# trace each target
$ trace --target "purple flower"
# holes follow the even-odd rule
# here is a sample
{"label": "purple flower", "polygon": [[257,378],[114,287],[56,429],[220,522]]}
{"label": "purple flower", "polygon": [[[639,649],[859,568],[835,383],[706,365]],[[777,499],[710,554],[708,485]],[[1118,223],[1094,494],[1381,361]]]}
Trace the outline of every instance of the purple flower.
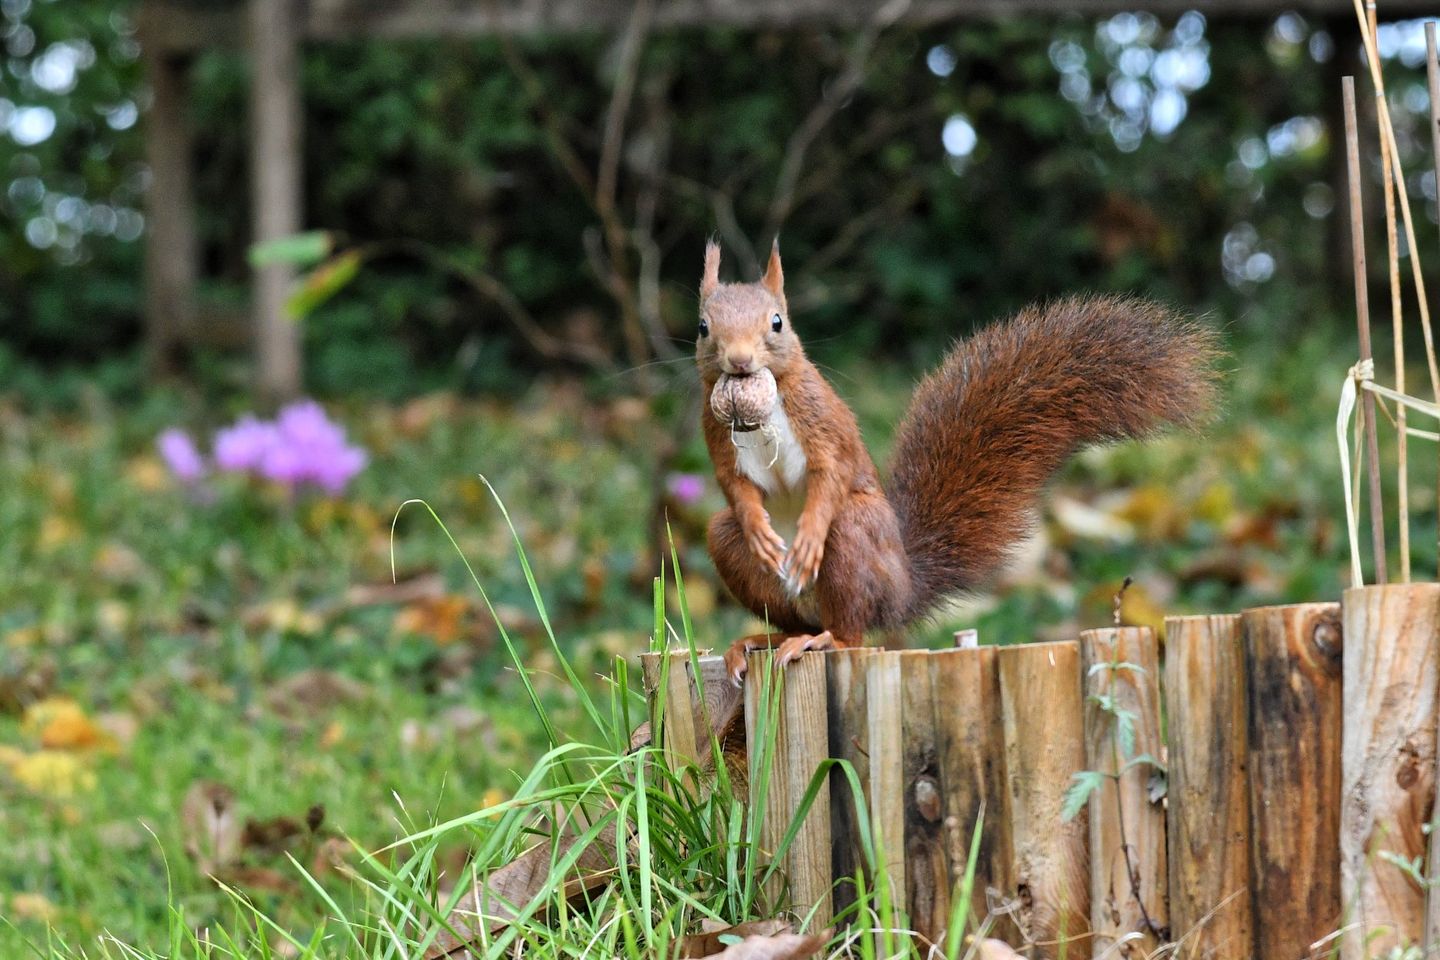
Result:
{"label": "purple flower", "polygon": [[177,428],[170,428],[161,433],[157,439],[158,452],[174,476],[186,484],[193,483],[205,475],[206,467],[203,458],[188,434]]}
{"label": "purple flower", "polygon": [[366,465],[368,458],[364,450],[349,444],[343,428],[329,419],[318,403],[306,400],[283,407],[274,423],[248,416],[217,434],[215,444],[216,461],[223,469],[253,472],[271,481],[293,487],[305,483],[314,484],[332,495],[341,493],[350,480]]}
{"label": "purple flower", "polygon": [[704,492],[704,481],[700,475],[685,473],[672,473],[667,476],[666,485],[667,489],[672,496],[681,503],[687,505],[694,504],[700,500]]}
{"label": "purple flower", "polygon": [[217,465],[222,469],[232,471],[259,470],[268,450],[275,445],[277,434],[274,424],[263,422],[251,416],[246,416],[232,426],[221,430],[217,433],[214,444],[214,454]]}

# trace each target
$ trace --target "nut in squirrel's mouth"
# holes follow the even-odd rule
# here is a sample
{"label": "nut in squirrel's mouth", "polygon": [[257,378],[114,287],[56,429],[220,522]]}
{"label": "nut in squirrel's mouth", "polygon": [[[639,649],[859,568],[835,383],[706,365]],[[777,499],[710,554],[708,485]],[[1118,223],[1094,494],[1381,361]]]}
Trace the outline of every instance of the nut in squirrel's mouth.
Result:
{"label": "nut in squirrel's mouth", "polygon": [[710,405],[715,416],[736,432],[751,432],[762,428],[770,420],[778,395],[773,373],[763,366],[750,374],[722,373],[711,390]]}

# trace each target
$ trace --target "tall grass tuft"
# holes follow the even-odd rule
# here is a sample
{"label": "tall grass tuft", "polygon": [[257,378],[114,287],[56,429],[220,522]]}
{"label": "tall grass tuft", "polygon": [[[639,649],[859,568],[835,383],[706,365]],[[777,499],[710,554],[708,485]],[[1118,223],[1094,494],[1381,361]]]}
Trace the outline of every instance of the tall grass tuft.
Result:
{"label": "tall grass tuft", "polygon": [[[238,891],[227,887],[235,918],[226,928],[194,929],[178,909],[172,910],[169,943],[145,948],[102,936],[93,945],[31,944],[41,958],[250,960],[288,957],[300,960],[419,960],[439,944],[464,943],[453,956],[563,958],[593,957],[666,958],[681,956],[682,941],[705,921],[726,926],[784,915],[803,931],[811,918],[790,908],[779,866],[812,802],[829,802],[829,777],[836,772],[850,785],[859,813],[865,867],[852,878],[858,894],[825,950],[830,957],[972,958],[988,924],[970,915],[979,823],[943,944],[928,945],[911,935],[895,890],[871,883],[877,851],[856,772],[845,761],[830,761],[817,771],[778,849],[761,858],[758,842],[763,800],[754,806],[729,775],[713,732],[710,767],[671,766],[661,752],[663,701],[652,714],[652,745],[630,749],[630,733],[648,707],[624,657],[616,657],[600,698],[579,678],[554,630],[520,538],[494,489],[490,489],[513,534],[515,551],[550,646],[585,724],[573,734],[553,715],[473,568],[465,562],[476,589],[494,616],[499,636],[548,740],[547,748],[507,800],[452,820],[416,828],[381,851],[356,850],[359,865],[347,874],[360,896],[338,897],[298,861],[290,862],[303,883],[326,907],[327,919],[310,930],[284,929]],[[684,648],[697,675],[699,653],[674,546],[667,569],[664,559],[655,584],[652,650]],[[755,737],[764,746],[751,758],[750,785],[761,799],[772,770],[783,670],[761,676],[763,709]],[[521,857],[536,867],[529,885],[497,887],[505,869]],[[459,875],[446,874],[442,852],[462,846],[470,855]],[[427,502],[409,500],[429,513],[463,560],[457,541]],[[674,576],[677,618],[666,616],[666,575]]]}

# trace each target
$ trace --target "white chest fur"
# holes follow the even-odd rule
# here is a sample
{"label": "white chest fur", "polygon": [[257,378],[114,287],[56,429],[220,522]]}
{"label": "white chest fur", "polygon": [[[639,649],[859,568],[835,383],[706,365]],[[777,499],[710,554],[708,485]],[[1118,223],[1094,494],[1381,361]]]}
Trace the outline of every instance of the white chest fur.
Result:
{"label": "white chest fur", "polygon": [[783,405],[777,397],[768,427],[734,435],[738,471],[751,480],[767,494],[773,496],[802,491],[806,467],[805,453],[794,433]]}

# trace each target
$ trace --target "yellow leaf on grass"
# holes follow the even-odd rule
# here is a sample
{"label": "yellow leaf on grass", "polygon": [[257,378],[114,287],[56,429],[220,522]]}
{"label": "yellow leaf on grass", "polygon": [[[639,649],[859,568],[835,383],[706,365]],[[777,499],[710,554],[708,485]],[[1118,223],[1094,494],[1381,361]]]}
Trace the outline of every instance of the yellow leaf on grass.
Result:
{"label": "yellow leaf on grass", "polygon": [[418,599],[395,613],[393,625],[396,632],[431,636],[438,645],[444,646],[454,642],[462,636],[465,618],[470,605],[466,597],[455,595]]}
{"label": "yellow leaf on grass", "polygon": [[33,792],[54,798],[62,799],[95,789],[97,781],[94,772],[88,769],[81,758],[73,753],[54,750],[43,750],[25,756],[12,766],[11,773],[17,781]]}
{"label": "yellow leaf on grass", "polygon": [[320,746],[327,749],[335,747],[345,738],[345,728],[343,724],[337,721],[332,721],[324,729],[319,739]]}
{"label": "yellow leaf on grass", "polygon": [[154,493],[166,488],[170,482],[169,473],[159,459],[150,455],[139,455],[128,461],[124,470],[124,475],[129,482],[143,492]]}
{"label": "yellow leaf on grass", "polygon": [[37,920],[49,924],[59,916],[59,909],[43,895],[35,893],[16,893],[9,900],[9,914],[19,920]]}
{"label": "yellow leaf on grass", "polygon": [[105,731],[91,720],[80,706],[70,698],[52,697],[33,704],[25,710],[21,731],[31,736],[38,736],[42,748],[49,750],[80,750],[114,745]]}
{"label": "yellow leaf on grass", "polygon": [[506,793],[498,788],[491,787],[484,792],[481,799],[481,809],[488,809],[504,802],[508,799]]}
{"label": "yellow leaf on grass", "polygon": [[4,635],[4,645],[14,649],[18,649],[33,646],[42,639],[42,631],[38,625],[15,628]]}
{"label": "yellow leaf on grass", "polygon": [[78,528],[74,521],[63,515],[51,514],[44,517],[41,523],[38,538],[38,546],[41,551],[48,552],[58,548],[74,540],[78,534]]}

